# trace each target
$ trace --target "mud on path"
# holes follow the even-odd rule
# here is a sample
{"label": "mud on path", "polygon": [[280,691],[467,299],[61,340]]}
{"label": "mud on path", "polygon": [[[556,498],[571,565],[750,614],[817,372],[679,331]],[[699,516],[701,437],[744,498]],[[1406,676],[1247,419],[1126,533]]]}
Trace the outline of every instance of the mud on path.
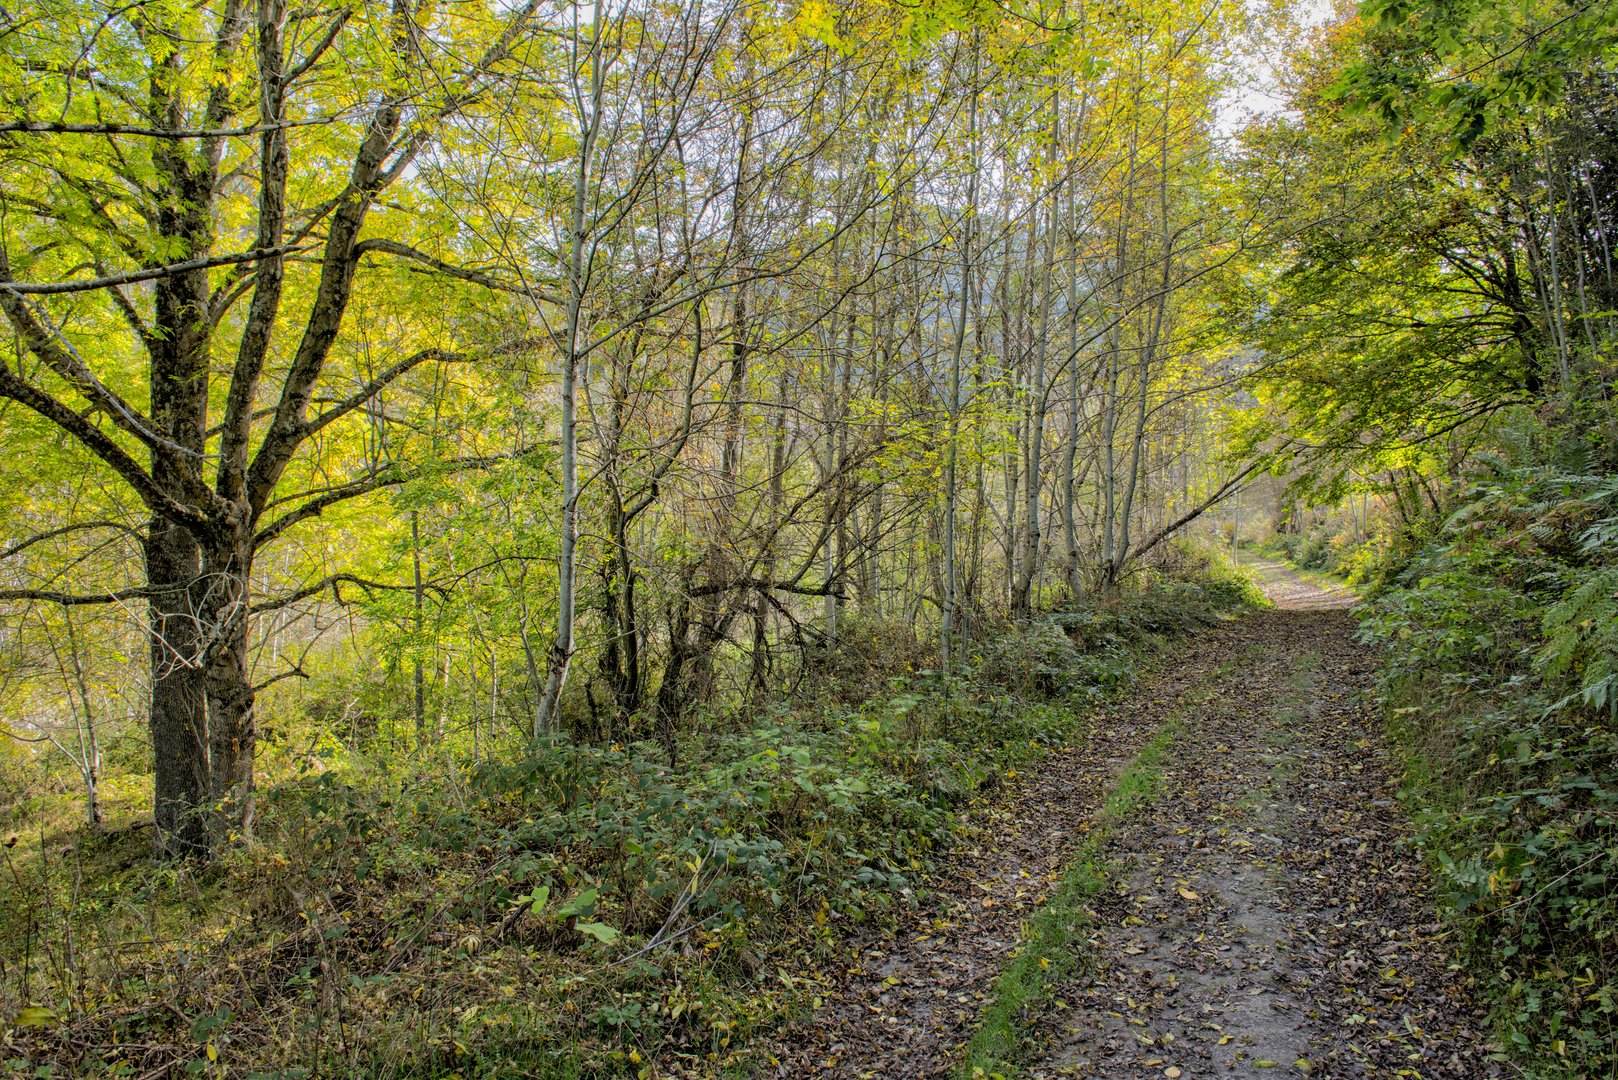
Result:
{"label": "mud on path", "polygon": [[1278,608],[1197,635],[1120,706],[1097,718],[1091,739],[1046,761],[1013,795],[972,822],[974,843],[958,852],[932,900],[890,935],[870,939],[819,1010],[779,1035],[777,1076],[916,1078],[949,1075],[1026,922],[1088,833],[1105,796],[1138,749],[1172,717],[1179,727],[1155,801],[1107,837],[1101,852],[1113,863],[1113,884],[1092,902],[1087,952],[1076,976],[1053,988],[1029,1023],[1025,1073],[1035,1077],[1365,1076],[1476,1077],[1494,1075],[1481,1019],[1437,925],[1419,854],[1411,847],[1366,699],[1375,659],[1352,639],[1351,598],[1317,589],[1274,563],[1258,568]]}

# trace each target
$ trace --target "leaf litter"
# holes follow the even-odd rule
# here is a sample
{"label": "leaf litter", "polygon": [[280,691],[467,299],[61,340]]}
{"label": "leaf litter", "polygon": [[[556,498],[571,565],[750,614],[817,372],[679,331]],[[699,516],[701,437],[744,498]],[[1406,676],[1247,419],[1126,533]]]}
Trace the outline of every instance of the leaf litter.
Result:
{"label": "leaf litter", "polygon": [[781,1031],[770,1053],[775,1076],[922,1078],[949,1075],[1026,923],[1093,826],[1104,797],[1141,745],[1177,714],[1183,733],[1170,749],[1156,798],[1107,837],[1102,853],[1124,869],[1091,906],[1093,929],[1080,969],[1045,996],[1029,1023],[1026,1070],[1031,1077],[1186,1078],[1214,1075],[1480,1077],[1499,1075],[1483,1014],[1435,916],[1431,884],[1394,794],[1393,765],[1382,747],[1369,694],[1376,668],[1372,652],[1354,642],[1350,597],[1305,582],[1272,565],[1265,585],[1278,607],[1197,636],[1120,705],[1097,717],[1090,739],[1053,756],[970,820],[968,836],[925,904],[890,933],[867,935],[812,1014]]}

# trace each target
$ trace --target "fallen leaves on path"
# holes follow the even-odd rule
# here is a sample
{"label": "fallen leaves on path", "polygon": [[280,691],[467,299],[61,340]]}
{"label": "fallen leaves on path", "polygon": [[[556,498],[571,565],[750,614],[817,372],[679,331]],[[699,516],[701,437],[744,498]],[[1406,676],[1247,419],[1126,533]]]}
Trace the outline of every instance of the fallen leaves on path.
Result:
{"label": "fallen leaves on path", "polygon": [[1034,1027],[1038,1054],[1029,1075],[1120,1078],[1227,1075],[1356,1076],[1483,1077],[1496,1075],[1482,1018],[1434,920],[1429,882],[1397,803],[1367,693],[1375,674],[1371,657],[1352,642],[1353,619],[1344,612],[1319,608],[1254,617],[1232,633],[1248,642],[1250,660],[1237,675],[1218,682],[1166,762],[1162,794],[1147,812],[1112,838],[1108,852],[1134,868],[1099,905],[1089,969],[1059,990]]}
{"label": "fallen leaves on path", "polygon": [[982,809],[928,904],[905,918],[896,932],[858,941],[858,957],[811,1016],[781,1032],[772,1049],[777,1076],[918,1078],[946,1076],[1030,916],[1093,826],[1102,801],[1134,754],[1169,717],[1178,714],[1185,732],[1169,754],[1158,796],[1109,839],[1104,854],[1128,867],[1096,903],[1085,968],[1050,995],[1032,1025],[1031,1075],[1169,1079],[1275,1069],[1262,1075],[1474,1077],[1494,1075],[1479,1014],[1433,920],[1427,879],[1392,791],[1366,694],[1375,673],[1371,656],[1352,641],[1353,622],[1343,601],[1271,569],[1288,609],[1264,612],[1200,636],[1121,707],[1099,717],[1085,745],[1054,755],[993,807]]}
{"label": "fallen leaves on path", "polygon": [[855,944],[858,961],[825,996],[825,1004],[805,1020],[783,1030],[769,1052],[779,1063],[770,1071],[780,1077],[867,1077],[900,1080],[947,1075],[956,1052],[969,1037],[998,973],[1010,957],[1028,917],[1049,895],[1054,882],[1092,826],[1102,802],[1117,777],[1189,687],[1218,664],[1219,651],[1196,650],[1132,696],[1129,708],[1094,717],[1094,734],[1081,745],[1060,751],[1020,777],[1015,789],[974,812],[967,823],[970,842],[954,853],[925,907],[904,917],[896,933],[868,936]]}

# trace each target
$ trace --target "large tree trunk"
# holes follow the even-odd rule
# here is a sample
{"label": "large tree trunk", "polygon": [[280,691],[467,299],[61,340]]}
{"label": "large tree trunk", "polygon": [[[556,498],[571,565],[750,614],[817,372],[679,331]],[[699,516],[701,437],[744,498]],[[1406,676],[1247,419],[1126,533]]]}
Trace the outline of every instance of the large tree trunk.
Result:
{"label": "large tree trunk", "polygon": [[[325,233],[317,284],[290,357],[275,366],[278,399],[266,415],[261,395],[281,311],[288,158],[287,81],[311,70],[350,19],[340,14],[290,74],[282,34],[288,14],[283,0],[225,0],[205,13],[177,14],[157,4],[126,9],[139,49],[119,36],[119,58],[149,63],[142,101],[126,86],[98,100],[138,115],[151,163],[132,172],[112,128],[105,137],[114,161],[104,193],[98,176],[85,226],[104,218],[105,252],[121,247],[136,266],[119,278],[153,282],[150,314],[114,284],[105,288],[149,355],[149,416],[94,376],[43,314],[11,288],[0,293],[0,309],[26,347],[90,406],[63,397],[0,364],[0,393],[55,424],[122,477],[151,513],[144,545],[149,624],[150,714],[157,847],[167,853],[209,856],[227,835],[252,827],[253,693],[247,669],[254,547],[341,501],[389,486],[398,476],[387,467],[322,494],[262,525],[284,470],[312,434],[351,413],[437,351],[430,349],[392,367],[357,396],[334,402],[317,398],[317,384],[343,321],[364,247],[358,237],[375,196],[408,170],[431,128],[467,105],[533,18],[539,0],[526,0],[479,62],[444,88],[449,100],[420,108],[421,125],[399,140],[406,102],[421,104],[420,87],[411,85],[421,39],[414,5],[396,2],[388,18],[396,57],[365,96],[379,93],[340,195],[313,216]],[[196,263],[213,258],[216,226],[234,236],[246,222],[220,216],[220,192],[242,195],[246,172],[220,173],[228,131],[254,79],[258,89],[259,166],[254,247],[225,260],[237,269],[213,274]],[[241,330],[233,365],[215,353],[215,326]],[[225,414],[210,437],[210,379],[223,381]],[[149,467],[103,428],[107,422],[148,449]],[[255,21],[253,74],[237,55]],[[0,246],[0,279],[10,279],[9,260]],[[128,222],[107,212],[103,206],[128,207]],[[250,291],[246,316],[232,309]],[[64,192],[81,186],[65,173]]]}
{"label": "large tree trunk", "polygon": [[[146,556],[150,606],[150,735],[154,759],[155,843],[162,852],[175,855],[206,854],[213,849],[213,827],[206,814],[211,786],[210,744],[206,695],[208,578],[203,574],[203,549],[196,534],[169,518],[158,514],[148,524]],[[151,475],[155,486],[183,502],[191,502],[205,485],[201,473],[208,417],[208,381],[211,338],[208,277],[202,270],[160,278],[154,289],[150,410],[153,427],[172,446],[151,453]],[[185,146],[161,145],[153,157],[160,180],[159,234],[177,240],[190,258],[208,255],[212,241],[209,215],[214,172]],[[154,83],[154,104],[172,127],[182,126],[178,102],[165,99],[160,83]]]}
{"label": "large tree trunk", "polygon": [[152,519],[146,541],[147,578],[153,593],[149,608],[150,698],[149,729],[153,758],[155,843],[159,850],[172,855],[206,854],[210,849],[208,824],[203,815],[209,789],[209,745],[204,672],[200,663],[200,623],[193,601],[200,574],[200,547],[186,529],[159,517]]}
{"label": "large tree trunk", "polygon": [[254,815],[253,785],[256,738],[253,689],[249,672],[249,611],[252,556],[251,534],[244,531],[205,553],[204,567],[207,589],[203,624],[210,639],[205,655],[205,681],[208,712],[210,782],[209,797],[214,816],[210,837],[216,846],[235,832],[240,836],[251,836]]}
{"label": "large tree trunk", "polygon": [[253,770],[255,746],[254,695],[249,673],[251,538],[242,534],[223,543],[199,544],[184,528],[155,520],[147,542],[147,569],[155,591],[150,607],[151,710],[150,723],[155,779],[155,818],[158,848],[172,855],[208,855],[232,836],[250,836],[253,823]]}

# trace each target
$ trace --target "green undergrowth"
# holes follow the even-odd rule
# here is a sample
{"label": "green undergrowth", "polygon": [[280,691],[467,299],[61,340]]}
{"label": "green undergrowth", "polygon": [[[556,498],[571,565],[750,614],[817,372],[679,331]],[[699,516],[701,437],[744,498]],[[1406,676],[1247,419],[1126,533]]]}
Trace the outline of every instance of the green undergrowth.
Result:
{"label": "green undergrowth", "polygon": [[1364,635],[1388,646],[1382,692],[1389,727],[1407,766],[1404,797],[1421,830],[1420,840],[1447,895],[1447,917],[1493,1006],[1508,1056],[1530,1075],[1562,1079],[1618,1075],[1618,557],[1618,479],[1496,464],[1393,565],[1363,617]]}
{"label": "green undergrowth", "polygon": [[0,1069],[35,1075],[142,1075],[446,1077],[718,1075],[747,1066],[763,1036],[817,997],[851,927],[887,921],[919,900],[971,802],[995,798],[1007,772],[1083,735],[1090,705],[1125,686],[1167,637],[1225,617],[1245,602],[1239,581],[1166,582],[1102,606],[1078,608],[979,635],[969,671],[949,678],[916,667],[917,647],[890,650],[871,643],[904,637],[895,628],[850,620],[839,649],[798,698],[712,711],[682,731],[675,765],[660,743],[596,744],[561,738],[495,748],[494,761],[454,763],[346,748],[343,768],[311,768],[262,791],[256,839],[207,866],[151,863],[140,827],[99,834],[32,816],[39,802],[12,806],[0,924]]}
{"label": "green undergrowth", "polygon": [[1371,584],[1378,580],[1390,553],[1387,538],[1379,534],[1362,536],[1351,530],[1334,531],[1325,525],[1307,531],[1276,534],[1254,548],[1260,554],[1287,562],[1303,578],[1317,582],[1326,581],[1338,586],[1344,583],[1358,586]]}

